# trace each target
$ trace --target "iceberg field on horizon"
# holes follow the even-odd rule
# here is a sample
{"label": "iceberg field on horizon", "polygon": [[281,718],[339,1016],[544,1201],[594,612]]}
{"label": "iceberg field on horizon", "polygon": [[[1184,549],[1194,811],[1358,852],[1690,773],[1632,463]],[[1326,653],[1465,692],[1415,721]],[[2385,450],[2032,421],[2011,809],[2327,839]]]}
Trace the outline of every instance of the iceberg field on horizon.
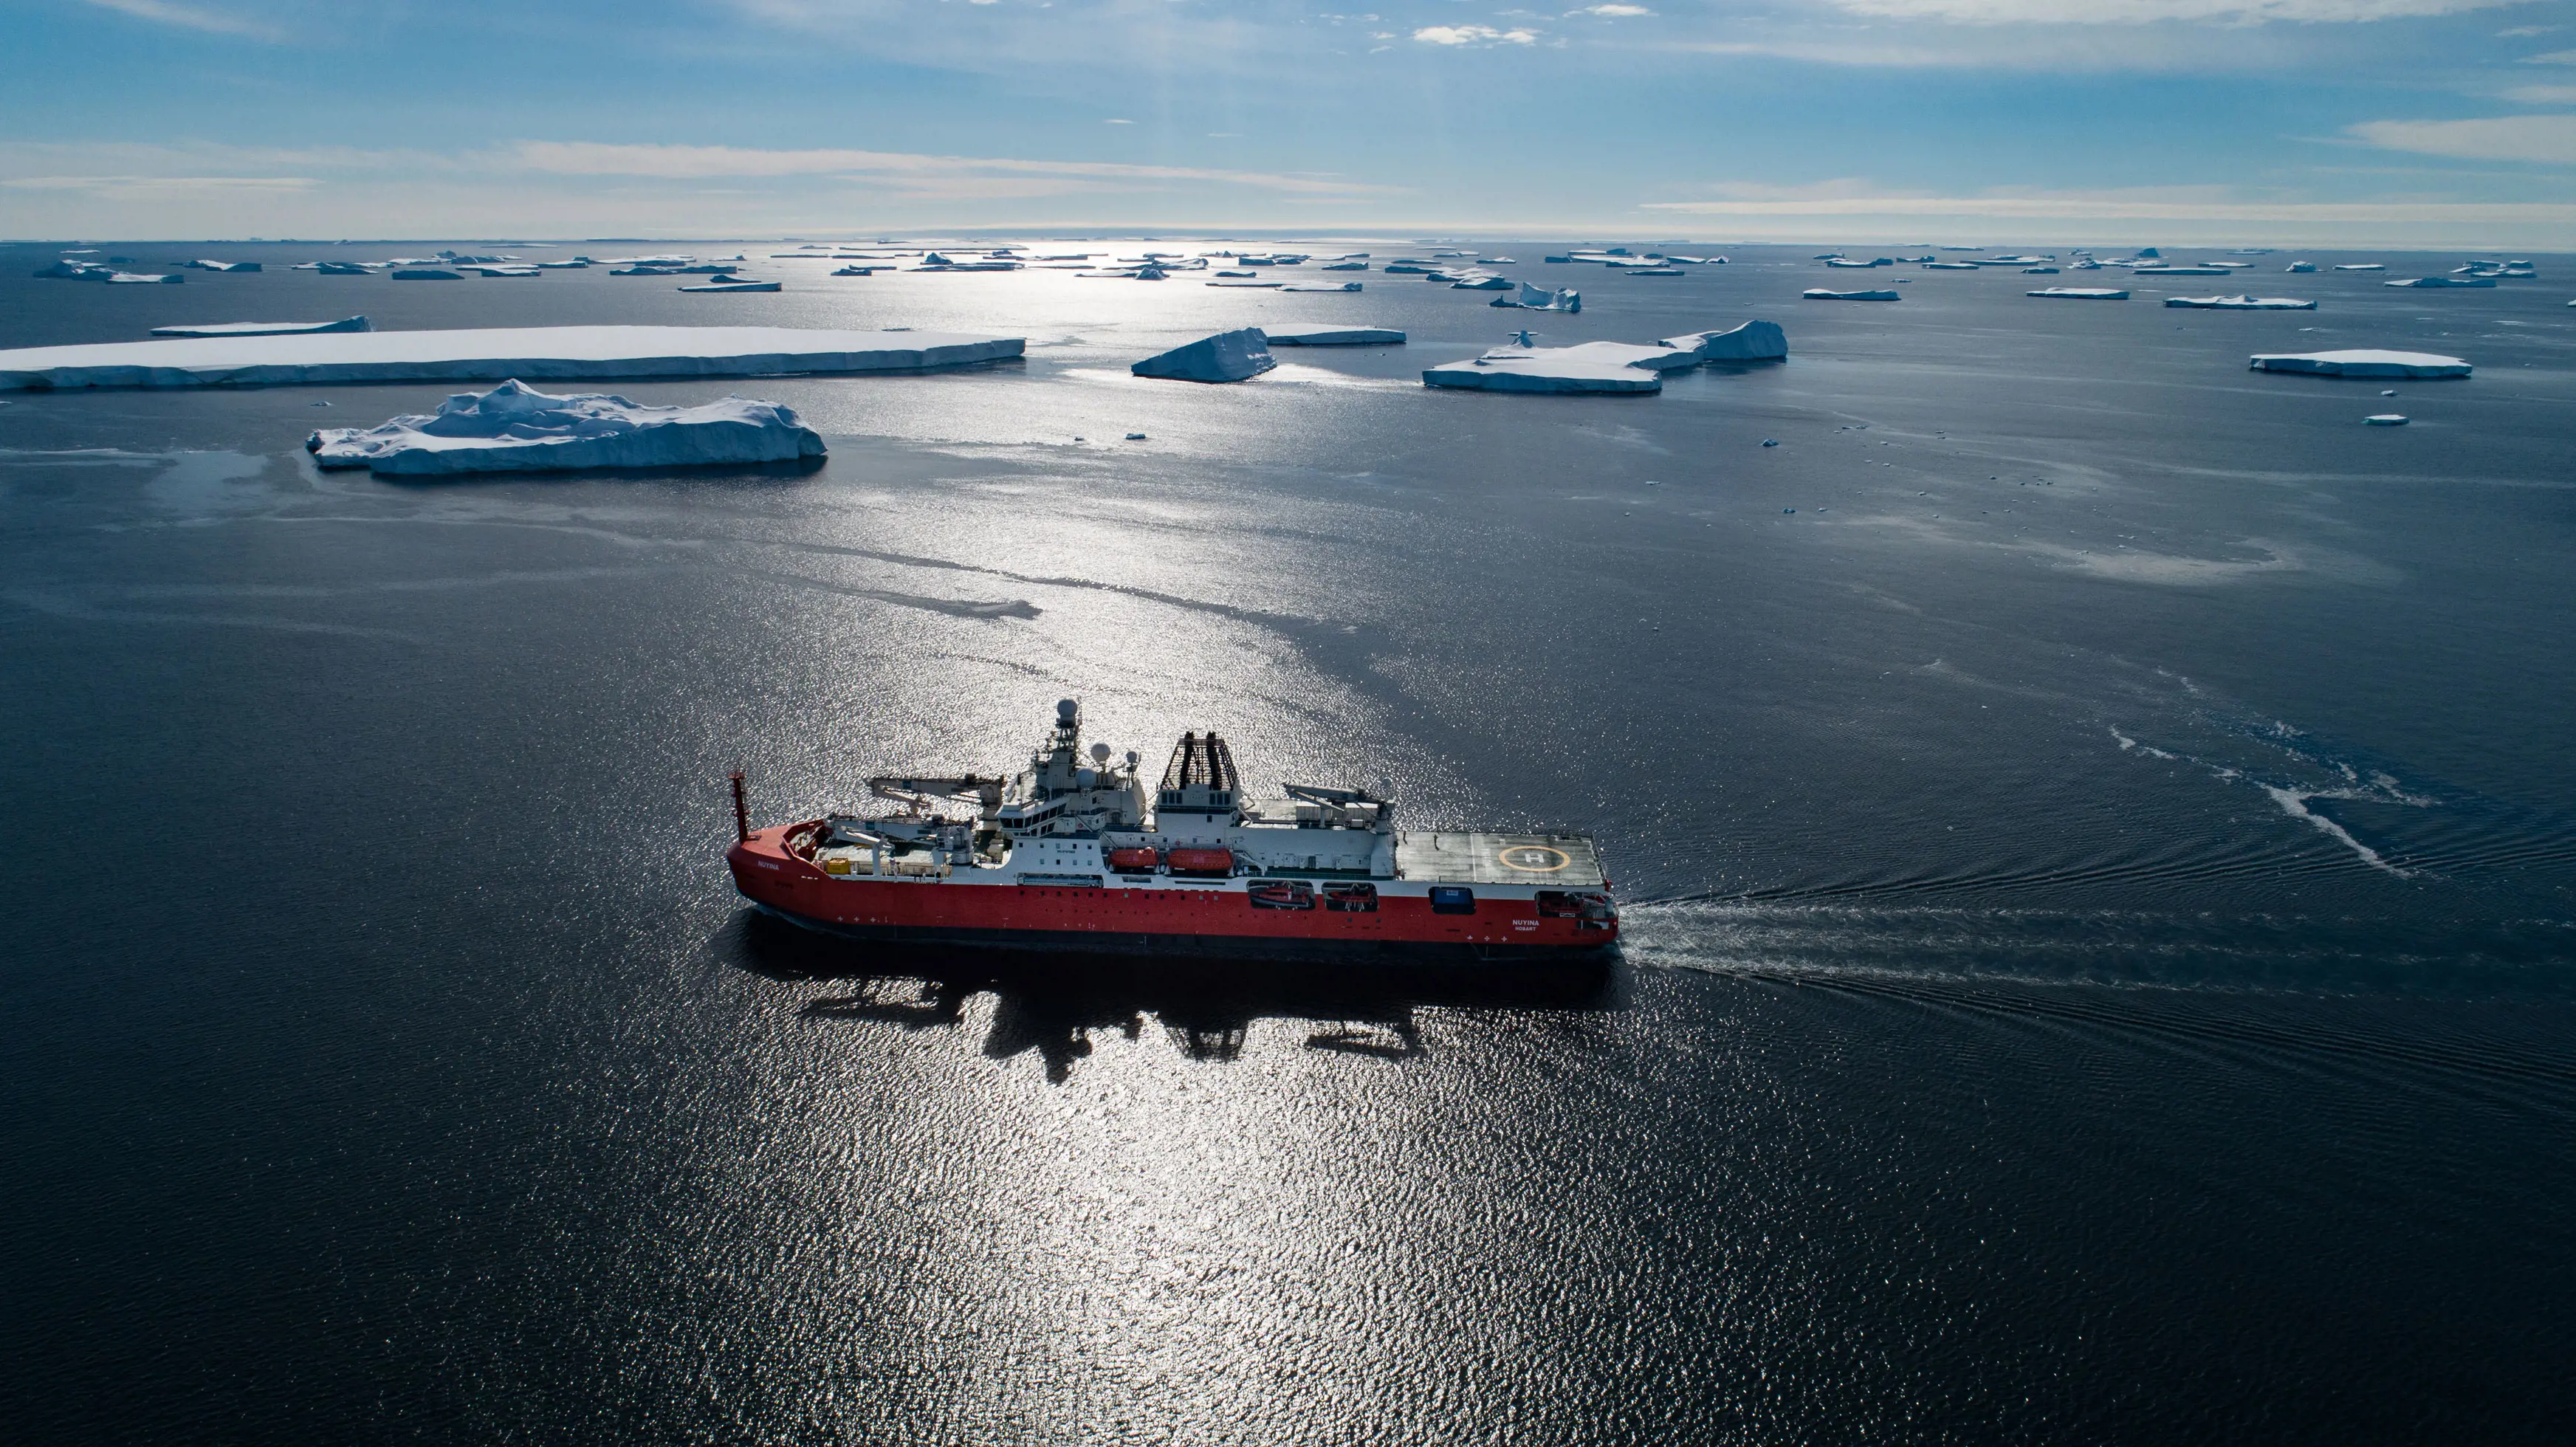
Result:
{"label": "iceberg field on horizon", "polygon": [[367,317],[361,315],[330,322],[250,322],[198,324],[151,328],[150,335],[157,337],[237,337],[369,332],[373,330]]}
{"label": "iceberg field on horizon", "polygon": [[365,467],[380,476],[435,476],[511,471],[676,467],[792,461],[826,455],[823,440],[783,405],[737,397],[696,407],[648,406],[604,394],[549,395],[512,378],[486,393],[453,394],[433,414],[398,416],[376,427],[321,429],[305,443],[322,469]]}
{"label": "iceberg field on horizon", "polygon": [[1142,377],[1212,383],[1238,382],[1271,370],[1276,366],[1263,330],[1255,326],[1216,334],[1132,364],[1131,374]]}
{"label": "iceberg field on horizon", "polygon": [[2472,364],[2462,359],[2435,354],[2376,349],[2357,349],[2298,354],[2257,354],[2248,359],[2251,370],[2358,378],[2465,378],[2472,374]]}
{"label": "iceberg field on horizon", "polygon": [[936,370],[1020,357],[1025,339],[968,333],[822,330],[778,327],[579,326],[346,333],[256,337],[188,338],[0,350],[0,390],[104,386],[127,387],[527,379],[686,377]]}

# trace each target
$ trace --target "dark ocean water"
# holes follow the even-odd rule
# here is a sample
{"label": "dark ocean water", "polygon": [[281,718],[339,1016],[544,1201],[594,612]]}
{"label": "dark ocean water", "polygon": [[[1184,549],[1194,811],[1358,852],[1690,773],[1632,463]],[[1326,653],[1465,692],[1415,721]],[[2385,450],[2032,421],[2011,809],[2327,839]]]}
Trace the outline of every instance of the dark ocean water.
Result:
{"label": "dark ocean water", "polygon": [[[393,484],[306,466],[304,433],[430,407],[447,386],[7,395],[0,409],[0,774],[10,925],[0,948],[0,1435],[17,1442],[2563,1442],[2576,1297],[2576,329],[2574,256],[2490,292],[2401,293],[2369,273],[2174,282],[2318,297],[2317,313],[2222,314],[2023,298],[2083,276],[1916,273],[1895,306],[1799,301],[1837,276],[1784,248],[1669,280],[1536,264],[1502,270],[1586,292],[1576,318],[1489,310],[1480,296],[1371,272],[1360,296],[1290,296],[1044,274],[834,278],[785,262],[783,294],[703,297],[597,272],[433,285],[274,271],[119,289],[27,278],[52,251],[0,249],[0,346],[138,338],[152,324],[369,314],[380,327],[683,321],[998,329],[1030,337],[1026,363],[952,376],[613,384],[641,401],[774,397],[830,436],[820,472]],[[1009,763],[1067,694],[1106,740],[1158,760],[1182,728],[1219,727],[1262,781],[1395,782],[1413,823],[1576,826],[1599,834],[1630,921],[1625,963],[1579,981],[1115,968],[860,953],[749,916],[721,870],[730,767],[771,820],[851,801],[872,770]],[[1417,373],[1535,325],[1541,341],[1646,340],[1758,316],[1788,327],[1790,363],[1676,377],[1656,399],[1505,398],[1422,390]],[[1132,380],[1126,362],[1216,328],[1268,319],[1404,326],[1405,348],[1308,352],[1231,389]],[[2471,381],[2383,385],[2249,374],[2248,352],[2384,344],[2469,357]],[[301,261],[321,249],[109,247]],[[2446,271],[2459,258],[2387,256],[2394,276]]]}

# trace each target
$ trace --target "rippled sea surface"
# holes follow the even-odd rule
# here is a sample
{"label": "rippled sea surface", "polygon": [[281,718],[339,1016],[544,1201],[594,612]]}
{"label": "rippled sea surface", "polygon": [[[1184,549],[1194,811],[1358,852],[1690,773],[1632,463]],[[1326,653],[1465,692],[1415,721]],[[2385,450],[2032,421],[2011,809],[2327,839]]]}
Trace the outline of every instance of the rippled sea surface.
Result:
{"label": "rippled sea surface", "polygon": [[[598,272],[429,285],[273,271],[118,289],[27,278],[52,251],[0,250],[0,347],[134,338],[167,323],[370,315],[380,328],[630,321],[990,329],[1028,337],[1026,362],[946,376],[613,384],[654,403],[754,394],[795,405],[833,447],[821,471],[393,484],[307,466],[303,435],[433,406],[441,385],[7,395],[0,409],[0,1161],[0,1411],[13,1441],[727,1443],[2563,1442],[2576,1293],[2576,364],[2575,257],[2492,291],[2397,292],[2368,272],[2174,281],[2320,299],[2316,313],[2223,314],[2024,298],[2081,276],[1915,273],[1893,306],[1800,301],[1841,274],[1776,248],[1674,279],[1613,277],[1510,242],[1508,274],[1585,291],[1579,317],[1492,310],[1478,295],[1371,271],[1360,295],[1288,295],[1033,273],[826,278],[818,262],[762,263],[782,294],[700,297]],[[1599,834],[1629,920],[1625,962],[1586,978],[1326,973],[873,954],[750,916],[722,872],[731,767],[772,821],[854,801],[869,771],[1009,765],[1068,694],[1100,737],[1158,761],[1183,728],[1219,728],[1261,782],[1394,783],[1414,825],[1569,825]],[[1659,398],[1559,399],[1425,391],[1417,374],[1533,325],[1540,341],[1646,340],[1765,316],[1788,328],[1791,362],[1676,376]],[[1304,352],[1234,388],[1134,380],[1127,362],[1218,328],[1266,320],[1402,326],[1405,347]],[[2414,347],[2475,361],[2469,382],[2373,384],[2249,373],[2249,352]],[[2314,256],[2439,275],[2460,258]],[[282,265],[331,250],[192,247]]]}

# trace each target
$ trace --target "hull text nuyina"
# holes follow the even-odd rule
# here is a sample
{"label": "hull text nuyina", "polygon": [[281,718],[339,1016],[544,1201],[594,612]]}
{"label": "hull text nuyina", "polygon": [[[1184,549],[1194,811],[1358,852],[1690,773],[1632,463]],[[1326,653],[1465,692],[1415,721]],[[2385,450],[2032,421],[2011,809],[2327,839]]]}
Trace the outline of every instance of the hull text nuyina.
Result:
{"label": "hull text nuyina", "polygon": [[1495,959],[1599,956],[1616,941],[1620,924],[1593,840],[1582,835],[1397,830],[1386,793],[1285,784],[1280,802],[1248,799],[1226,742],[1213,733],[1183,735],[1157,788],[1148,789],[1135,752],[1115,764],[1106,744],[1082,750],[1079,707],[1068,699],[1025,772],[1016,776],[874,777],[870,792],[901,807],[878,818],[838,815],[753,830],[736,774],[737,839],[727,859],[740,893],[771,912],[840,932],[898,941],[1211,955]]}

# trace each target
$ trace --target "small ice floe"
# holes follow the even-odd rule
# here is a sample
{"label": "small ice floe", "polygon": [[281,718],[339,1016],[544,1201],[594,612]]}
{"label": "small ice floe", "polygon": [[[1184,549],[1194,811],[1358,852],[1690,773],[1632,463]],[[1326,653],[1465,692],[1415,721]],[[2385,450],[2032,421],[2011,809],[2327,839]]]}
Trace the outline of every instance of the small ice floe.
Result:
{"label": "small ice floe", "polygon": [[1363,284],[1358,282],[1339,283],[1289,284],[1279,286],[1280,291],[1291,293],[1355,293],[1363,290]]}
{"label": "small ice floe", "polygon": [[845,265],[828,274],[835,277],[863,277],[872,275],[874,268],[857,265]]}
{"label": "small ice floe", "polygon": [[1667,348],[1692,351],[1703,361],[1776,360],[1788,357],[1788,347],[1783,329],[1772,321],[1752,320],[1728,330],[1707,331],[1662,339],[1661,345]]}
{"label": "small ice floe", "polygon": [[2410,421],[2406,415],[2390,413],[2370,415],[2364,419],[2367,426],[2405,426]]}
{"label": "small ice floe", "polygon": [[1838,291],[1825,289],[1808,289],[1803,292],[1804,299],[1817,300],[1879,301],[1900,301],[1903,294],[1893,290]]}
{"label": "small ice floe", "polygon": [[2250,369],[2277,372],[2367,378],[2423,378],[2468,377],[2473,367],[2465,360],[2436,354],[2370,349],[2294,354],[2259,354],[2249,358]]}
{"label": "small ice floe", "polygon": [[242,272],[257,273],[262,271],[261,263],[253,261],[239,261],[229,262],[201,259],[186,264],[192,268],[213,272]]}
{"label": "small ice floe", "polygon": [[1318,270],[1339,272],[1356,271],[1364,272],[1370,269],[1368,262],[1355,260],[1328,263],[1318,268]]}
{"label": "small ice floe", "polygon": [[1452,289],[1495,291],[1511,291],[1516,284],[1501,276],[1486,274],[1460,277],[1452,282]]}
{"label": "small ice floe", "polygon": [[2225,276],[2231,274],[2230,268],[2217,266],[2169,266],[2155,265],[2131,268],[2133,276]]}
{"label": "small ice floe", "polygon": [[2306,274],[2315,273],[2318,269],[2314,263],[2303,261],[2297,261],[2284,268],[2286,272],[2292,274]]}
{"label": "small ice floe", "polygon": [[678,286],[675,290],[685,293],[715,293],[720,294],[778,292],[783,288],[780,282],[729,278],[707,283]]}
{"label": "small ice floe", "polygon": [[2060,274],[2060,269],[2052,266],[2044,267],[2030,267],[2021,269],[2021,274],[2028,275],[2053,275]]}
{"label": "small ice floe", "polygon": [[542,275],[542,270],[534,265],[494,265],[490,266],[468,266],[463,269],[487,278],[534,278]]}
{"label": "small ice floe", "polygon": [[2493,288],[2497,283],[2489,276],[2463,277],[2447,277],[2424,277],[2387,281],[2382,284],[2387,287],[2417,289]]}
{"label": "small ice floe", "polygon": [[1403,330],[1375,327],[1266,325],[1259,328],[1270,346],[1358,346],[1403,344],[1408,338]]}
{"label": "small ice floe", "polygon": [[2333,269],[2340,272],[2362,272],[2385,271],[2385,264],[2373,263],[2361,263],[2359,264],[2336,264]]}
{"label": "small ice floe", "polygon": [[2282,297],[2260,297],[2238,294],[2194,298],[2174,296],[2167,297],[2163,304],[2169,308],[2243,310],[2316,310],[2316,301]]}
{"label": "small ice floe", "polygon": [[452,395],[434,414],[398,416],[374,428],[322,429],[305,443],[322,468],[367,467],[378,475],[413,476],[598,468],[649,468],[779,462],[826,455],[822,437],[800,423],[792,410],[769,402],[736,397],[694,408],[645,406],[608,394],[548,395],[512,379],[486,393]]}
{"label": "small ice floe", "polygon": [[238,337],[343,333],[365,333],[373,330],[368,318],[361,315],[330,322],[251,322],[184,325],[152,328],[150,334],[157,337]]}
{"label": "small ice floe", "polygon": [[574,258],[566,260],[542,261],[533,264],[540,270],[569,269],[586,269],[592,264],[585,258]]}
{"label": "small ice floe", "polygon": [[1493,298],[1489,306],[1577,313],[1581,308],[1580,293],[1572,289],[1545,289],[1522,283],[1513,296]]}
{"label": "small ice floe", "polygon": [[31,276],[41,279],[63,279],[103,281],[115,273],[111,267],[96,263],[68,260],[58,260],[34,271]]}
{"label": "small ice floe", "polygon": [[1238,382],[1271,370],[1276,364],[1261,328],[1244,328],[1217,334],[1132,364],[1131,373],[1143,377],[1213,383]]}
{"label": "small ice floe", "polygon": [[371,275],[376,268],[360,263],[327,261],[316,264],[316,273],[322,275],[345,276],[354,275],[358,276]]}
{"label": "small ice floe", "polygon": [[108,275],[102,280],[109,285],[172,284],[183,284],[186,278],[177,274],[143,274],[118,271]]}
{"label": "small ice floe", "polygon": [[1924,269],[1958,271],[1976,271],[1981,269],[1973,263],[1935,261],[1922,264]]}
{"label": "small ice floe", "polygon": [[1221,279],[1205,282],[1206,286],[1225,288],[1256,289],[1280,289],[1284,284],[1277,280],[1239,280]]}
{"label": "small ice floe", "polygon": [[465,278],[461,272],[440,268],[403,268],[389,272],[390,279],[397,281],[430,281],[461,280]]}
{"label": "small ice floe", "polygon": [[1849,269],[1868,269],[1895,265],[1894,258],[1880,257],[1865,261],[1856,261],[1841,257],[1825,258],[1825,265],[1830,268]]}
{"label": "small ice floe", "polygon": [[1251,278],[1256,276],[1257,272],[1247,269],[1218,269],[1211,274],[1217,278]]}
{"label": "small ice floe", "polygon": [[1514,345],[1493,349],[1474,359],[1426,369],[1423,375],[1425,386],[1530,393],[1659,393],[1663,372],[1697,367],[1699,359],[1695,351],[1663,347],[1647,347],[1611,342],[1595,342],[1560,348],[1543,348],[1529,345],[1523,332]]}
{"label": "small ice floe", "polygon": [[1767,438],[1762,441],[1761,446],[1768,448],[1779,446],[1778,440]]}
{"label": "small ice floe", "polygon": [[2025,292],[2026,296],[2040,298],[2125,301],[2131,298],[2128,290],[2091,288],[2049,287]]}

